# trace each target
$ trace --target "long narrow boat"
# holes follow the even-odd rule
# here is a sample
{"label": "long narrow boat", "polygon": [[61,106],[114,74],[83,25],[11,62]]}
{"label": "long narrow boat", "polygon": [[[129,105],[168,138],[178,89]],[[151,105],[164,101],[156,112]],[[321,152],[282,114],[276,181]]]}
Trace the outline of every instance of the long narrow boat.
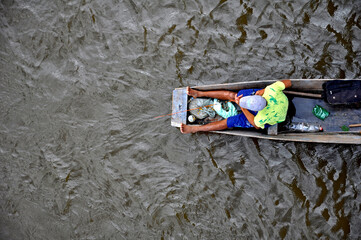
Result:
{"label": "long narrow boat", "polygon": [[[322,99],[318,97],[323,91],[322,84],[327,81],[332,81],[335,79],[291,79],[292,83],[292,87],[284,91],[289,98],[290,106],[289,110],[294,107],[294,114],[291,122],[304,122],[312,124],[318,124],[322,126],[323,132],[312,133],[308,132],[302,133],[278,131],[273,125],[268,131],[252,130],[248,129],[236,128],[219,131],[212,131],[216,133],[234,135],[238,136],[256,138],[285,141],[306,142],[326,143],[349,144],[361,144],[361,107],[357,106],[350,107],[340,106],[334,106],[327,103]],[[186,93],[186,88],[176,88],[173,92],[171,125],[178,128],[182,124],[190,124],[187,119],[189,113],[188,108],[189,97]],[[256,88],[263,88],[278,80],[265,80],[261,81],[255,81],[196,86],[191,88],[204,91],[215,90],[228,90],[237,92],[241,89]],[[323,121],[315,117],[312,113],[312,109],[316,104],[326,109],[330,112],[330,116]],[[359,127],[352,127],[348,128],[349,125]]]}

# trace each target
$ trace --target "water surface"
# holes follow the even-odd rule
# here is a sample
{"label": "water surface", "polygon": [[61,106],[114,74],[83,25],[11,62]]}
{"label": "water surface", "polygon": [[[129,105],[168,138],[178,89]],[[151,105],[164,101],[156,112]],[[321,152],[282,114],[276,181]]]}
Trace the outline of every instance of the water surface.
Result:
{"label": "water surface", "polygon": [[171,112],[171,91],[177,87],[270,79],[303,78],[361,78],[361,1],[314,0],[286,1],[229,1],[188,0],[136,1],[130,0],[88,1],[3,0],[0,4],[0,178],[0,239],[356,239],[360,237],[361,175],[361,146],[280,142],[203,133],[184,135],[170,125],[170,117],[152,118]]}

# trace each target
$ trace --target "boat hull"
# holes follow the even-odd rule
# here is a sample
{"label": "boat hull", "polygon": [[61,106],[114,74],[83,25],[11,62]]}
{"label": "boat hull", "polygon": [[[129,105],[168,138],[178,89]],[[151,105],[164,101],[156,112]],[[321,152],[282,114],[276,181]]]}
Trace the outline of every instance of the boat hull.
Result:
{"label": "boat hull", "polygon": [[[282,141],[304,142],[325,143],[348,144],[361,144],[361,127],[353,128],[348,131],[343,131],[336,125],[345,124],[349,118],[350,122],[348,124],[361,123],[361,108],[355,108],[343,110],[338,108],[334,108],[334,117],[320,123],[328,125],[328,131],[315,133],[279,133],[276,135],[269,135],[263,131],[253,131],[239,128],[235,129],[229,129],[221,131],[211,131],[215,133],[247,137]],[[175,127],[180,127],[181,124],[187,124],[187,105],[188,97],[186,93],[186,88],[178,88],[173,91],[173,100],[171,125]],[[197,86],[191,88],[204,91],[215,90],[224,90],[239,91],[240,89],[255,88],[263,88],[277,80],[265,80],[263,81],[242,82],[221,84]],[[323,92],[322,84],[327,81],[331,81],[335,79],[292,79],[292,87],[286,90],[293,92],[300,92],[308,94],[314,94],[319,95]],[[297,110],[303,115],[306,115],[302,109]],[[298,105],[303,105],[301,101],[298,98]],[[307,116],[313,120],[314,122],[314,116]],[[336,127],[330,127],[333,123]],[[306,117],[302,120],[307,121]]]}

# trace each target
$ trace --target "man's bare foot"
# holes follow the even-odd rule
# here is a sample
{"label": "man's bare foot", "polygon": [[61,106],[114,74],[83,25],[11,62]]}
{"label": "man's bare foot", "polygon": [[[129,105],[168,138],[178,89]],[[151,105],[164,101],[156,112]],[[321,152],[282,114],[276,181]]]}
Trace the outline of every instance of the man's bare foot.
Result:
{"label": "man's bare foot", "polygon": [[184,134],[190,133],[194,133],[195,132],[194,129],[195,131],[194,127],[196,126],[190,126],[182,123],[180,127],[180,131]]}
{"label": "man's bare foot", "polygon": [[199,97],[198,96],[198,91],[193,89],[191,89],[188,85],[187,90],[187,94],[195,98]]}

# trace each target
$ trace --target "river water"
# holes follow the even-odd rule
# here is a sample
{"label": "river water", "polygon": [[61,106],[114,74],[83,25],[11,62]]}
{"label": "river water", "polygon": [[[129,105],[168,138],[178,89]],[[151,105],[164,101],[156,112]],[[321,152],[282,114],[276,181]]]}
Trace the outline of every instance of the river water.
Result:
{"label": "river water", "polygon": [[186,0],[178,1],[164,0],[46,1],[1,0],[0,5],[0,179],[0,239],[359,239],[361,235],[361,147],[356,145],[314,144],[270,141],[205,133],[182,135],[177,128],[170,127],[170,117],[152,118],[171,112],[171,92],[176,87],[269,79],[304,78],[361,78],[361,4],[360,0],[234,1]]}

